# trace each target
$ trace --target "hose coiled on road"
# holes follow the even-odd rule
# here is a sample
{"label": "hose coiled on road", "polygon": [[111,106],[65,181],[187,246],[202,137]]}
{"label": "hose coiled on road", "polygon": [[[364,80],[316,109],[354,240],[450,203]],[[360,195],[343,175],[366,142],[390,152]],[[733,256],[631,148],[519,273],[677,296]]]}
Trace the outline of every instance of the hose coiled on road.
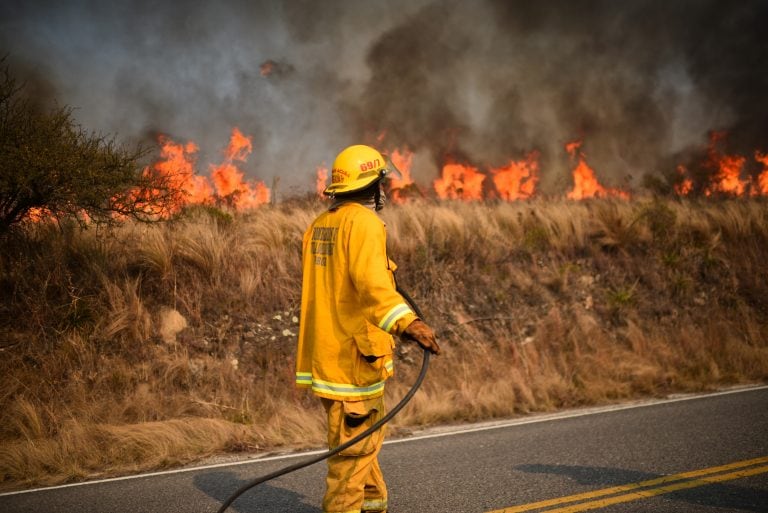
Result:
{"label": "hose coiled on road", "polygon": [[[422,384],[428,369],[430,356],[430,352],[424,348],[422,365],[418,376],[412,387],[400,401],[387,414],[368,429],[356,437],[328,451],[315,456],[305,461],[300,462],[255,479],[244,484],[229,497],[222,505],[217,513],[224,513],[235,500],[248,490],[260,484],[311,465],[326,459],[338,453],[364,439],[379,429],[393,418],[410,400]],[[397,285],[397,290],[413,308],[418,317],[423,319],[422,313],[411,297]]]}

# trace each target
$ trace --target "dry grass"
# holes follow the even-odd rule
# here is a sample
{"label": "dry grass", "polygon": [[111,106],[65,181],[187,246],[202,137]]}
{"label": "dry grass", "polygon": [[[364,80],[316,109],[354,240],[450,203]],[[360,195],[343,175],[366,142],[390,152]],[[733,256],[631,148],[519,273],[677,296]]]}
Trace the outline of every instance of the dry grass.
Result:
{"label": "dry grass", "polygon": [[[300,234],[324,205],[304,202],[263,208],[243,217],[203,208],[166,224],[130,224],[109,232],[37,225],[6,241],[0,256],[0,284],[7,293],[1,302],[0,487],[9,489],[178,465],[220,453],[323,444],[323,419],[317,401],[293,388],[293,361],[300,293]],[[394,430],[439,423],[472,421],[682,391],[706,390],[727,384],[765,381],[768,374],[768,204],[761,201],[683,202],[637,201],[406,204],[386,210],[391,256],[400,264],[399,281],[415,297],[439,332],[446,354],[434,360],[425,386],[395,421]],[[388,390],[391,402],[402,395],[417,373],[421,354],[412,346],[400,345],[397,376]]]}

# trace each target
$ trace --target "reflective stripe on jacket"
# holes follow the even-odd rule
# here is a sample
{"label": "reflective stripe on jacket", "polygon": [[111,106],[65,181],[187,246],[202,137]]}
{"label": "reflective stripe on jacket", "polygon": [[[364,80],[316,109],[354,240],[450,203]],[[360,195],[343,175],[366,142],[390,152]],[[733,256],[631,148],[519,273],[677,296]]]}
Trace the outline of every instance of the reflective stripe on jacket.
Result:
{"label": "reflective stripe on jacket", "polygon": [[311,387],[316,395],[336,400],[360,400],[383,395],[385,380],[393,374],[393,334],[399,334],[417,317],[395,289],[393,272],[396,266],[386,256],[386,234],[384,224],[373,211],[358,203],[350,202],[320,215],[303,235],[303,274],[301,315],[296,367],[296,382],[298,386]]}

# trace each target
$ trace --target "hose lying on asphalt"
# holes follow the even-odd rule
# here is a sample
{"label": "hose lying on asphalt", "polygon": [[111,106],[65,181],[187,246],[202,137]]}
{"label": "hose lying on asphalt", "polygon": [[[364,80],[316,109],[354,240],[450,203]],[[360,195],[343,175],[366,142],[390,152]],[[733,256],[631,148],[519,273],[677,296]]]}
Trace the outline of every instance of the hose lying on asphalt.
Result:
{"label": "hose lying on asphalt", "polygon": [[[300,462],[255,479],[244,484],[229,497],[221,506],[217,513],[224,513],[234,501],[246,491],[262,483],[311,465],[326,459],[357,443],[372,434],[393,418],[410,400],[421,385],[428,370],[430,352],[424,348],[421,370],[414,384],[404,397],[387,414],[368,429],[356,437],[328,451],[315,456],[305,461]],[[418,317],[424,319],[421,311],[410,296],[398,286],[397,290],[413,308]]]}

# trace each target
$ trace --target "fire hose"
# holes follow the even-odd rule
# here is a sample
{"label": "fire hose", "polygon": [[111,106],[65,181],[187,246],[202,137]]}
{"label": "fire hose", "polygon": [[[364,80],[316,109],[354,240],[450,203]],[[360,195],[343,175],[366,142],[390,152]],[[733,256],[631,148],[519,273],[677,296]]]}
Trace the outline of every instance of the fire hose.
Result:
{"label": "fire hose", "polygon": [[[422,384],[428,369],[430,352],[424,348],[422,364],[419,375],[409,391],[386,415],[365,431],[354,438],[332,449],[301,462],[297,463],[247,482],[232,494],[222,505],[217,513],[224,513],[235,500],[248,490],[260,484],[311,465],[331,457],[364,439],[379,429],[393,418],[410,400]],[[423,319],[422,313],[411,297],[397,285],[397,290],[413,308],[418,317]]]}

